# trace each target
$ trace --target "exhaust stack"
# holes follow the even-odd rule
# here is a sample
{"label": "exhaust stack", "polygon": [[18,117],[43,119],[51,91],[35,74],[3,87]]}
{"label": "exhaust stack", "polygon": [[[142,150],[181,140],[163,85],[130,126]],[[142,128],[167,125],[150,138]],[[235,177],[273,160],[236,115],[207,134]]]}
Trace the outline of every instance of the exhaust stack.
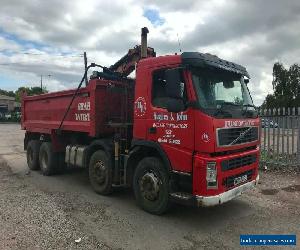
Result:
{"label": "exhaust stack", "polygon": [[147,35],[149,32],[148,28],[147,27],[143,27],[141,30],[141,58],[147,58],[148,54],[147,56]]}

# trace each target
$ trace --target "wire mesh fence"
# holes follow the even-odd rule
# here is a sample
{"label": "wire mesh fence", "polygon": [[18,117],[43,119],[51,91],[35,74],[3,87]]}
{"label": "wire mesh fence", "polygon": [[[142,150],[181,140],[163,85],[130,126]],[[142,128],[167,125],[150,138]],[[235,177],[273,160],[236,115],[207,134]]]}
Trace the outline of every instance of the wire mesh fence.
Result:
{"label": "wire mesh fence", "polygon": [[261,164],[265,165],[278,166],[300,166],[300,107],[298,108],[288,108],[268,109],[264,109],[258,110],[261,118]]}

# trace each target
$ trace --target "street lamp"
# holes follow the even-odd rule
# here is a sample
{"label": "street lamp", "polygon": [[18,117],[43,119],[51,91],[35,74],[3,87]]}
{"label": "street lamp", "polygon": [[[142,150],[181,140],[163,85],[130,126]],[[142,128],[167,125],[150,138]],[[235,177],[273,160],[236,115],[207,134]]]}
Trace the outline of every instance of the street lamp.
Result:
{"label": "street lamp", "polygon": [[[40,75],[41,79],[40,77],[40,82],[41,88],[40,86],[41,90],[41,93],[43,93],[43,76],[45,75]],[[46,75],[50,78],[52,75],[50,74]]]}

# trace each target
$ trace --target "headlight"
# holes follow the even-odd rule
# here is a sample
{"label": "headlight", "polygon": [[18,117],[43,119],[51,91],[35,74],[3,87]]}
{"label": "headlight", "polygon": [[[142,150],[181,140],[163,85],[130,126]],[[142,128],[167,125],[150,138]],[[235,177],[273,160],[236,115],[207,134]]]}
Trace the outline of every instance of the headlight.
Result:
{"label": "headlight", "polygon": [[206,178],[207,182],[214,182],[216,181],[217,173],[216,166],[216,162],[207,162],[207,171]]}

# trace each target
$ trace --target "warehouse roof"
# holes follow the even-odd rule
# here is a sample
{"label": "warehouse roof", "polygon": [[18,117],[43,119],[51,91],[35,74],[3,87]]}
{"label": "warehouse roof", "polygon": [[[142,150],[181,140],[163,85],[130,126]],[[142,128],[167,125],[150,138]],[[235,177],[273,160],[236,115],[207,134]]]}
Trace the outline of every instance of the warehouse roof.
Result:
{"label": "warehouse roof", "polygon": [[0,100],[8,100],[15,101],[15,98],[13,97],[2,95],[0,93]]}

